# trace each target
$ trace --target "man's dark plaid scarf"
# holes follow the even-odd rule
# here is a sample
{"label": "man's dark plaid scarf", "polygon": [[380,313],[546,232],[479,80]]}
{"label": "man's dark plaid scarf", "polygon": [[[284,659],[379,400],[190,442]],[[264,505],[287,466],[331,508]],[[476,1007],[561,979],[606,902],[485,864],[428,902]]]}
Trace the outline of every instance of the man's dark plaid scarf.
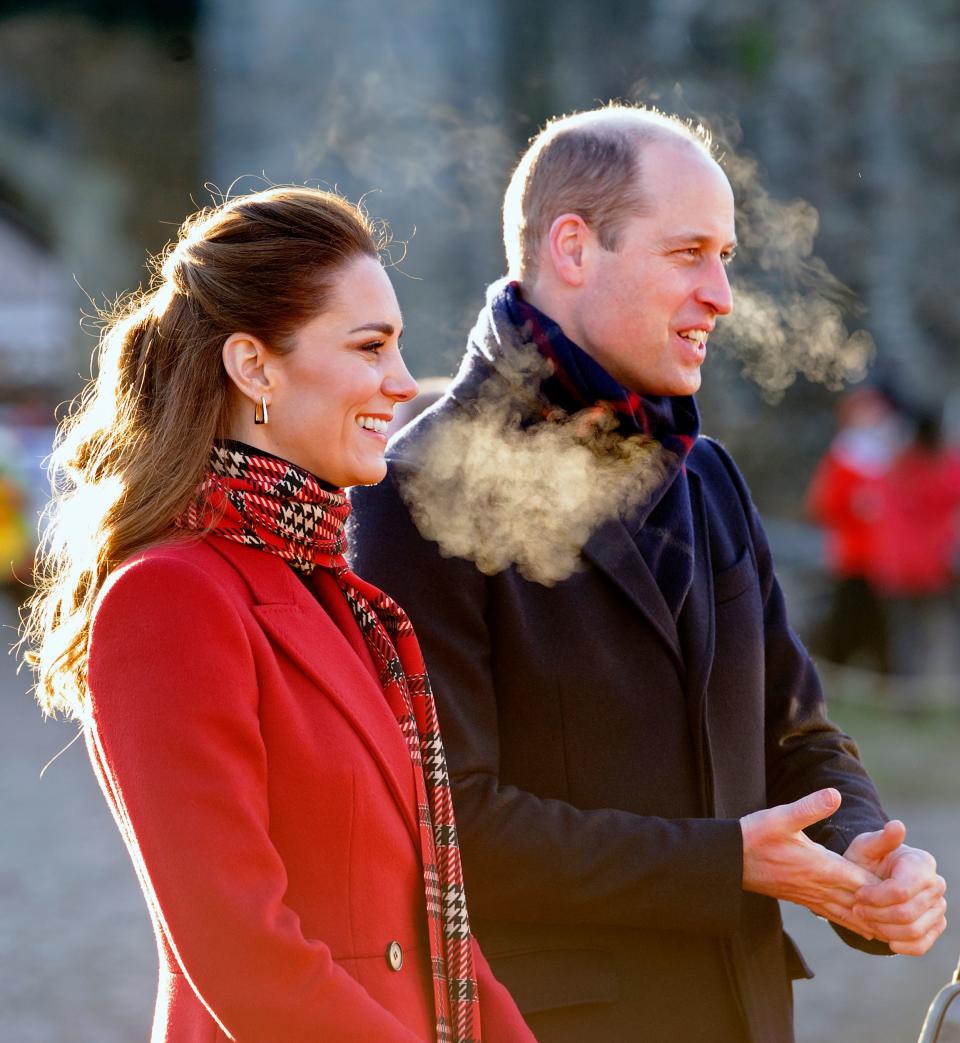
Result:
{"label": "man's dark plaid scarf", "polygon": [[240,443],[230,442],[213,447],[210,469],[199,490],[197,500],[177,521],[179,527],[215,535],[274,554],[308,576],[317,567],[332,571],[361,630],[375,662],[387,702],[400,724],[414,767],[435,998],[437,1043],[477,1043],[481,1038],[478,993],[448,773],[431,688],[418,642],[406,612],[390,597],[346,567],[344,527],[351,508],[343,490],[327,488],[310,473],[273,455],[254,453]]}
{"label": "man's dark plaid scarf", "polygon": [[624,387],[588,354],[567,337],[554,321],[521,298],[517,282],[505,282],[491,286],[487,304],[471,335],[471,348],[496,364],[505,354],[532,346],[552,364],[552,374],[541,382],[540,393],[545,402],[547,418],[558,409],[565,416],[599,408],[617,417],[619,433],[626,437],[641,435],[657,441],[667,452],[662,455],[667,471],[655,492],[627,518],[633,537],[676,620],[693,580],[693,522],[685,461],[699,434],[699,416],[695,401],[691,396],[674,397],[641,395]]}

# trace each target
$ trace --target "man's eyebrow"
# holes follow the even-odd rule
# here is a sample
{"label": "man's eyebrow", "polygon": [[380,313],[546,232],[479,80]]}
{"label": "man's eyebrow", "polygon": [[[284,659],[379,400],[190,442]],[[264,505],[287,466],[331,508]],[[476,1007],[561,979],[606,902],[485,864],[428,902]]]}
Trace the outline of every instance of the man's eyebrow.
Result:
{"label": "man's eyebrow", "polygon": [[378,332],[390,337],[395,333],[395,328],[392,324],[385,322],[368,322],[349,330],[351,334],[356,332],[369,331]]}
{"label": "man's eyebrow", "polygon": [[[688,233],[671,236],[664,240],[667,246],[676,246],[693,244],[698,245],[703,245],[713,241],[713,237],[705,234],[692,232]],[[736,248],[738,239],[734,238],[724,245],[723,249],[731,250]]]}

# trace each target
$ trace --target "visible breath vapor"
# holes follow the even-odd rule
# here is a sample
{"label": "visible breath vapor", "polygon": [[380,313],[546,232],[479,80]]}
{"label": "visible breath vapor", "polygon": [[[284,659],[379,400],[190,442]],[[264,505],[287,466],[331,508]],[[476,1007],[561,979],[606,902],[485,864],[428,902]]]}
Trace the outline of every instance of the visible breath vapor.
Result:
{"label": "visible breath vapor", "polygon": [[333,92],[325,98],[322,113],[315,127],[296,148],[298,165],[305,170],[334,158],[358,184],[374,185],[398,197],[420,192],[439,201],[448,216],[454,216],[459,227],[468,226],[475,216],[479,202],[495,202],[497,185],[510,167],[514,146],[509,134],[483,102],[475,101],[468,112],[446,102],[436,102],[428,79],[419,90],[410,81],[408,68],[396,55],[389,53],[380,56],[376,67],[356,76],[345,58],[339,58],[333,82],[351,81],[351,92]]}
{"label": "visible breath vapor", "polygon": [[438,543],[442,555],[472,560],[480,571],[491,575],[515,565],[524,578],[549,587],[565,579],[582,566],[581,550],[597,527],[639,503],[662,481],[668,451],[644,436],[623,437],[614,431],[616,420],[609,411],[585,410],[571,416],[555,416],[523,426],[537,400],[537,387],[551,365],[533,350],[519,353],[509,372],[504,363],[484,385],[473,408],[444,418],[417,447],[416,467],[398,471],[401,493],[422,536]]}
{"label": "visible breath vapor", "polygon": [[835,390],[864,376],[875,346],[865,330],[848,331],[845,316],[861,311],[852,292],[831,273],[824,262],[812,253],[820,219],[816,209],[802,198],[783,203],[773,200],[761,182],[756,162],[728,151],[722,162],[738,200],[737,222],[740,256],[733,270],[734,309],[731,315],[721,320],[715,340],[740,362],[744,374],[758,384],[768,398],[777,400],[799,375]]}

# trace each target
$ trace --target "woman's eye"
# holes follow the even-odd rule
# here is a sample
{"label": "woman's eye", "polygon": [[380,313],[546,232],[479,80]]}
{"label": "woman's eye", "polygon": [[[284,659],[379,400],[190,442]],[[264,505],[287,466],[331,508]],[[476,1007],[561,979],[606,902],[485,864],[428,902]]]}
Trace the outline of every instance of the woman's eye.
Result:
{"label": "woman's eye", "polygon": [[374,341],[361,345],[361,350],[369,353],[377,354],[384,345],[384,341],[378,340],[379,341]]}

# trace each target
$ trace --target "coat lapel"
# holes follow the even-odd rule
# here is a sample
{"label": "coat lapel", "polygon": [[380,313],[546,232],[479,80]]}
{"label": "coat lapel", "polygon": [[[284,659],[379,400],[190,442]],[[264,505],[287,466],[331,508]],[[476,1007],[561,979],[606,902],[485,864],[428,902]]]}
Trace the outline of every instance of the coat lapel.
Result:
{"label": "coat lapel", "polygon": [[664,642],[680,672],[685,669],[676,625],[657,583],[621,518],[613,518],[597,528],[583,548],[584,555],[614,583],[646,618]]}
{"label": "coat lapel", "polygon": [[702,793],[705,814],[711,813],[714,799],[713,773],[706,719],[706,702],[715,645],[715,611],[712,567],[709,540],[708,517],[699,476],[688,469],[688,479],[694,522],[694,578],[679,617],[678,627],[687,669],[686,686],[689,724],[698,763],[701,767]]}
{"label": "coat lapel", "polygon": [[212,538],[207,541],[242,575],[254,596],[253,612],[273,645],[297,665],[351,724],[377,764],[391,791],[416,845],[420,843],[412,769],[409,753],[398,724],[381,691],[377,690],[368,670],[343,634],[335,627],[327,614],[282,560],[262,551],[221,539]]}

